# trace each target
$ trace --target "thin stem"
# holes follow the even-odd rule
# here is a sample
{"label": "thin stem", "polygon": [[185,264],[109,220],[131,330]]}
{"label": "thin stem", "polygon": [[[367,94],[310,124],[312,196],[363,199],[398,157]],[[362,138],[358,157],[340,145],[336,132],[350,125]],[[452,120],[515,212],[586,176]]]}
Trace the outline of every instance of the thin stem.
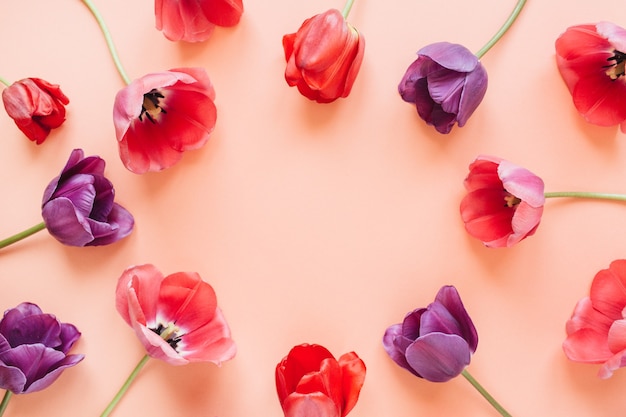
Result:
{"label": "thin stem", "polygon": [[105,417],[109,415],[117,405],[139,373],[140,371],[150,358],[147,353],[139,362],[133,370],[127,379],[118,392],[103,412],[100,417]]}
{"label": "thin stem", "polygon": [[90,0],[82,0],[83,2],[88,8],[95,18],[99,25],[106,41],[107,45],[116,67],[118,72],[125,83],[126,84],[130,84],[131,80],[126,73],[122,65],[113,42],[112,38],[108,29],[100,13],[99,12]]}
{"label": "thin stem", "polygon": [[512,12],[509,17],[498,31],[476,54],[479,60],[483,55],[493,47],[508,30],[518,16],[525,4],[527,0],[518,0],[517,4]]}
{"label": "thin stem", "polygon": [[341,13],[345,20],[348,16],[350,12],[354,2],[354,0],[347,0]]}
{"label": "thin stem", "polygon": [[0,249],[10,245],[21,240],[42,230],[46,228],[45,224],[46,223],[42,222],[32,227],[14,235],[4,239],[5,240],[0,240]]}
{"label": "thin stem", "polygon": [[611,200],[622,201],[626,201],[626,195],[620,194],[607,193],[585,192],[548,192],[544,194],[545,198],[556,198],[560,197],[579,198],[596,199]]}
{"label": "thin stem", "polygon": [[462,372],[462,374],[470,383],[503,417],[512,417],[492,396],[478,383],[476,379],[475,380],[465,368]]}
{"label": "thin stem", "polygon": [[0,77],[0,83],[1,83],[8,87],[9,86],[11,85],[7,80],[2,77]]}
{"label": "thin stem", "polygon": [[7,390],[6,390],[1,403],[0,404],[0,417],[3,415],[8,405],[9,401],[11,398],[13,393],[11,391]]}

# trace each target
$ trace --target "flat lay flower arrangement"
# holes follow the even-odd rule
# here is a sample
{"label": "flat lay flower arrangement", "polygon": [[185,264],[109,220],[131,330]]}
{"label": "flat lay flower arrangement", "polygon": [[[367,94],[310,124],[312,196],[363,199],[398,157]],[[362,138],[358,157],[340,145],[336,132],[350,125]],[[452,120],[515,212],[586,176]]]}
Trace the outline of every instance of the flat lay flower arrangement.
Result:
{"label": "flat lay flower arrangement", "polygon": [[4,6],[0,28],[3,45],[0,175],[3,192],[0,261],[4,291],[0,292],[0,416],[89,416],[94,415],[354,417],[431,415],[616,416],[625,413],[626,291],[626,145],[624,141],[626,76],[626,14],[617,0],[580,5],[525,1],[427,2],[375,3],[364,0],[304,2],[178,1],[101,2],[91,0],[33,5],[26,2]]}

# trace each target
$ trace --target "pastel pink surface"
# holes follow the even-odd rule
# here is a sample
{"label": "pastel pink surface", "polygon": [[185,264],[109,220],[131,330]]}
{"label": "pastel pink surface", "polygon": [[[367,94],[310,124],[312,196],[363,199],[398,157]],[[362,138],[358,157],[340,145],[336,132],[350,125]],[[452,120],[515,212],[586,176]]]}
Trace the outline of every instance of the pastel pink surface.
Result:
{"label": "pastel pink surface", "polygon": [[354,350],[368,367],[363,390],[349,417],[495,415],[488,403],[461,377],[440,385],[416,378],[388,358],[381,341],[384,330],[414,308],[427,305],[442,285],[455,284],[478,331],[479,345],[468,369],[514,416],[616,416],[626,410],[626,370],[617,370],[609,380],[597,379],[598,365],[570,363],[561,350],[567,321],[577,301],[587,295],[594,275],[614,260],[626,257],[626,204],[547,199],[538,232],[511,249],[487,249],[465,232],[459,213],[467,167],[480,154],[498,155],[542,177],[547,191],[597,191],[626,193],[626,138],[618,129],[588,125],[577,112],[555,65],[554,41],[568,26],[608,20],[625,27],[626,13],[621,0],[608,0],[585,5],[557,0],[550,2],[529,1],[511,30],[481,59],[490,76],[486,97],[466,125],[444,137],[418,119],[415,109],[400,99],[396,87],[418,49],[432,42],[450,41],[477,51],[502,25],[515,3],[486,0],[444,3],[355,1],[348,21],[367,38],[364,60],[349,97],[326,105],[311,102],[285,83],[282,35],[296,31],[306,17],[344,5],[331,0],[248,2],[238,26],[215,29],[209,41],[198,44],[172,43],[155,29],[153,1],[95,0],[118,48],[119,56],[131,78],[176,67],[205,67],[216,90],[217,125],[205,147],[185,153],[180,163],[162,172],[134,175],[119,160],[112,117],[114,95],[123,87],[96,22],[83,4],[11,2],[3,8],[0,38],[4,39],[2,77],[11,81],[33,76],[59,84],[69,99],[66,122],[39,147],[25,138],[5,112],[0,112],[0,184],[4,198],[0,236],[5,237],[40,222],[41,197],[46,184],[60,172],[72,149],[80,147],[107,160],[106,174],[116,187],[116,200],[134,214],[137,228],[127,239],[106,247],[75,248],[63,246],[43,231],[0,252],[1,311],[27,300],[77,326],[83,335],[72,351],[87,356],[44,391],[12,398],[5,416],[98,416],[143,355],[143,348],[115,308],[115,285],[123,270],[133,264],[152,263],[164,273],[195,271],[212,285],[238,347],[237,357],[219,367],[205,362],[176,367],[151,359],[113,414],[117,416],[282,416],[273,380],[275,366],[295,344],[317,342],[337,356]]}

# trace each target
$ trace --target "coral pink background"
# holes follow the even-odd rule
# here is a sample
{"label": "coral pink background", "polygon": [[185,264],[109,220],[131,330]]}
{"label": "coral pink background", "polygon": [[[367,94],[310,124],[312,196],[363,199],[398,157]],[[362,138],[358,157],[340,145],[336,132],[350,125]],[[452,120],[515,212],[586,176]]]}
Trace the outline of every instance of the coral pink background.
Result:
{"label": "coral pink background", "polygon": [[197,271],[214,286],[239,348],[237,357],[219,368],[207,363],[176,367],[150,360],[113,415],[118,416],[282,416],[274,385],[274,366],[296,343],[320,343],[338,355],[354,349],[368,365],[366,382],[351,417],[494,416],[496,411],[461,377],[440,385],[421,380],[396,366],[382,349],[381,338],[386,326],[400,321],[408,310],[428,304],[442,284],[456,285],[479,332],[479,346],[468,369],[514,416],[622,416],[626,411],[626,370],[619,370],[609,381],[596,378],[597,366],[568,362],[561,349],[565,323],[578,299],[586,295],[594,273],[626,255],[626,204],[604,202],[549,200],[537,234],[511,249],[489,250],[465,233],[458,211],[468,164],[480,153],[497,155],[530,169],[544,179],[547,191],[580,190],[626,193],[626,138],[617,129],[588,126],[576,112],[554,63],[554,39],[570,25],[607,20],[626,26],[623,0],[584,2],[530,0],[512,29],[482,60],[489,74],[489,87],[484,101],[465,127],[443,137],[419,120],[413,108],[400,100],[395,87],[420,47],[443,39],[478,50],[502,24],[514,6],[513,0],[356,2],[349,19],[366,37],[365,59],[350,97],[325,106],[310,102],[285,84],[281,35],[295,31],[304,19],[332,7],[342,8],[341,1],[247,1],[239,26],[216,29],[211,39],[203,44],[172,44],[154,29],[153,1],[96,0],[131,78],[179,66],[204,66],[217,88],[218,123],[211,140],[203,149],[187,153],[181,163],[166,171],[138,176],[125,170],[118,158],[111,113],[115,93],[123,87],[96,22],[85,6],[78,1],[7,2],[2,9],[0,37],[3,41],[1,75],[11,81],[34,75],[59,84],[71,100],[66,123],[39,147],[28,141],[1,111],[0,187],[3,194],[1,236],[7,236],[40,222],[40,198],[47,183],[60,171],[73,147],[104,157],[119,201],[136,216],[136,229],[130,237],[109,247],[77,248],[62,246],[44,231],[0,252],[0,310],[31,300],[64,321],[75,323],[84,335],[73,351],[86,353],[86,359],[43,392],[13,397],[5,416],[98,416],[141,357],[144,349],[114,309],[114,287],[121,272],[131,264],[153,263],[164,272]]}

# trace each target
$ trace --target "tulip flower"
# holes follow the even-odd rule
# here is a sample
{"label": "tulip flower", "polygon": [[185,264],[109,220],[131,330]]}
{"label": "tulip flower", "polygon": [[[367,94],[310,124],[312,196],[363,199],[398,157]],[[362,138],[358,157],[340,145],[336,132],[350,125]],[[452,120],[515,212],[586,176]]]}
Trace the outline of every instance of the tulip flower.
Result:
{"label": "tulip flower", "polygon": [[620,260],[612,261],[609,268],[599,271],[595,276],[592,282],[589,296],[583,298],[577,303],[572,315],[566,325],[567,337],[563,344],[565,355],[572,361],[585,363],[602,364],[598,376],[604,379],[611,377],[614,371],[626,365],[626,260]]}
{"label": "tulip flower", "polygon": [[432,125],[440,133],[449,134],[455,125],[463,127],[482,101],[487,90],[488,80],[487,73],[480,60],[485,53],[495,45],[508,30],[519,14],[527,0],[518,0],[515,8],[507,20],[500,29],[475,55],[464,46],[445,42],[439,42],[426,46],[417,52],[418,57],[407,69],[398,86],[399,94],[403,100],[415,105],[418,114],[428,125]]}
{"label": "tulip flower", "polygon": [[242,0],[155,0],[155,6],[156,28],[163,33],[166,38],[172,41],[201,42],[208,39],[216,26],[233,26],[238,23],[243,12],[243,5]]}
{"label": "tulip flower", "polygon": [[469,365],[472,354],[477,350],[478,338],[476,329],[462,302],[456,287],[448,285],[439,290],[434,301],[426,307],[413,310],[406,315],[402,323],[395,324],[388,327],[383,336],[383,348],[394,362],[414,375],[432,382],[445,382],[459,375],[463,375],[501,415],[511,417],[508,412],[473,378],[465,368]]}
{"label": "tulip flower", "polygon": [[0,324],[0,388],[7,390],[0,406],[0,415],[2,415],[12,394],[24,394],[43,390],[56,381],[63,371],[77,364],[85,357],[81,354],[67,354],[81,334],[74,325],[58,321],[54,315],[44,313],[36,304],[24,302],[14,308],[6,310]]}
{"label": "tulip flower", "polygon": [[365,378],[366,368],[362,360],[353,352],[346,353],[337,360],[325,347],[314,344],[302,344],[292,348],[288,355],[277,365],[275,374],[277,392],[285,417],[345,417],[355,406]]}
{"label": "tulip flower", "polygon": [[500,158],[487,156],[479,156],[469,167],[470,171],[464,182],[468,194],[463,198],[460,208],[462,218],[468,233],[482,241],[487,247],[509,247],[534,234],[540,222],[545,201],[544,192],[544,184],[541,178],[524,168],[518,166]]}
{"label": "tulip flower", "polygon": [[160,171],[177,163],[185,151],[200,148],[207,142],[216,122],[215,92],[212,84],[205,70],[201,68],[180,68],[156,73],[148,74],[132,82],[116,94],[114,106],[114,122],[121,160],[127,169],[139,175],[149,171]]}
{"label": "tulip flower", "polygon": [[45,229],[60,242],[66,245],[79,247],[107,245],[117,242],[130,234],[134,227],[134,218],[127,210],[114,201],[115,192],[112,184],[104,175],[105,161],[97,156],[84,157],[83,149],[74,149],[61,173],[50,182],[44,191],[42,202],[42,212],[43,222],[31,228],[1,241],[0,249]]}
{"label": "tulip flower", "polygon": [[0,81],[8,86],[2,92],[3,103],[8,115],[12,118],[17,126],[29,139],[37,144],[43,143],[52,129],[57,128],[62,125],[65,120],[66,111],[65,106],[69,104],[69,100],[60,89],[59,85],[53,84],[39,78],[25,78],[10,85],[0,78]]}
{"label": "tulip flower", "polygon": [[349,95],[363,60],[365,41],[363,35],[345,21],[353,1],[349,1],[344,9],[343,13],[336,9],[332,9],[305,20],[296,33],[287,34],[283,38],[284,53],[287,64],[285,72],[285,78],[289,86],[296,86],[301,94],[309,99],[322,103],[328,103]]}
{"label": "tulip flower", "polygon": [[626,97],[626,80],[625,76],[626,54],[626,29],[609,22],[602,22],[595,24],[586,24],[569,27],[555,42],[557,66],[572,96],[575,108],[590,123],[601,126],[609,126],[620,125],[622,132],[626,132],[626,106],[624,106],[624,97]]}
{"label": "tulip flower", "polygon": [[232,359],[236,353],[236,346],[231,337],[230,330],[222,312],[217,305],[217,299],[213,288],[196,273],[190,272],[180,272],[165,276],[152,264],[128,267],[119,278],[116,290],[116,306],[117,310],[126,323],[131,326],[147,353],[141,360],[118,393],[101,416],[107,416],[117,404],[141,369],[150,357],[159,359],[173,365],[183,365],[192,362],[212,362],[219,366],[222,362]]}
{"label": "tulip flower", "polygon": [[544,192],[544,183],[542,179],[528,170],[498,157],[482,155],[469,165],[469,173],[464,182],[467,194],[461,201],[460,212],[467,231],[470,235],[482,241],[485,246],[494,248],[511,247],[535,233],[541,220],[545,199],[558,197],[626,201],[626,195],[620,194],[572,191],[554,192]]}

